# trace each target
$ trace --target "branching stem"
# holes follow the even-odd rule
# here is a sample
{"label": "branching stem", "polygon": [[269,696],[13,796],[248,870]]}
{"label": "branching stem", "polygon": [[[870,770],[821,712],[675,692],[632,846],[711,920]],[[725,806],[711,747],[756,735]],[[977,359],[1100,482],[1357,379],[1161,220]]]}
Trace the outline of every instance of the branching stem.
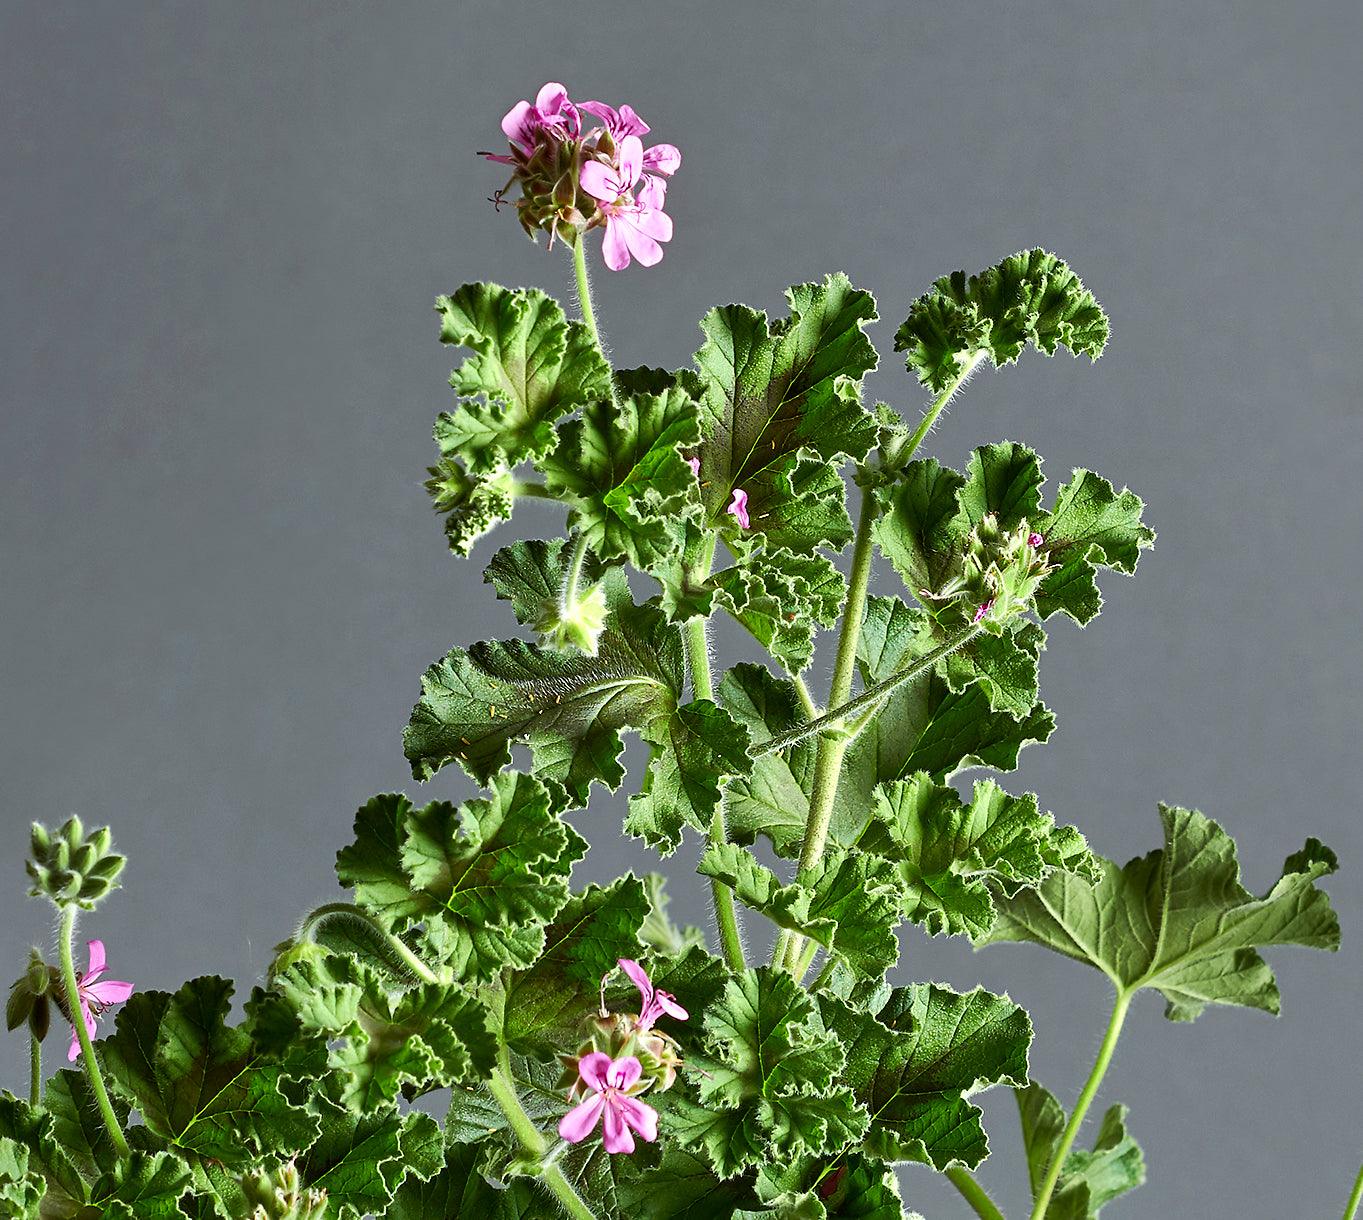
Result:
{"label": "branching stem", "polygon": [[560,596],[559,613],[564,619],[571,614],[576,606],[582,570],[588,550],[587,538],[585,532],[579,532],[576,536]]}
{"label": "branching stem", "polygon": [[969,1171],[962,1167],[957,1166],[946,1169],[945,1175],[982,1220],[1005,1220],[1003,1213]]}
{"label": "branching stem", "polygon": [[63,909],[59,930],[59,946],[62,975],[69,1014],[81,1048],[81,1061],[106,1129],[119,1155],[125,1158],[130,1155],[129,1146],[109,1100],[91,1038],[85,1024],[73,958],[72,945],[78,911],[76,905],[68,905]]}

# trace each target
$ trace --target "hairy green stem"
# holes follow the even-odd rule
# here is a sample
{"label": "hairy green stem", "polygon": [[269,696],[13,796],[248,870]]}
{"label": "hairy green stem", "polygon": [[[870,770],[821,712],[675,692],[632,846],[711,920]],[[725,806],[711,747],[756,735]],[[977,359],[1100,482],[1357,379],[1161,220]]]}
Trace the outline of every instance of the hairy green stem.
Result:
{"label": "hairy green stem", "polygon": [[542,1170],[538,1178],[557,1199],[566,1214],[574,1220],[597,1220],[594,1214],[577,1194],[558,1166],[551,1162],[545,1163],[546,1141],[523,1107],[505,1062],[505,1049],[503,1048],[503,1062],[495,1068],[487,1083],[489,1091],[506,1118],[511,1130],[526,1153],[541,1162]]}
{"label": "hairy green stem", "polygon": [[512,483],[512,493],[519,498],[536,498],[552,500],[558,499],[543,483],[533,480],[515,479]]}
{"label": "hairy green stem", "polygon": [[821,713],[802,675],[796,674],[793,679],[793,683],[805,714],[808,719],[812,720],[818,717]]}
{"label": "hairy green stem", "polygon": [[[831,976],[836,964],[836,957],[830,953],[823,963],[819,972],[809,984],[807,989],[811,991],[818,990],[827,980]],[[797,976],[803,978],[803,973]],[[806,973],[809,968],[806,966]]]}
{"label": "hairy green stem", "polygon": [[330,923],[360,928],[383,950],[390,951],[394,959],[422,982],[436,983],[441,981],[438,975],[399,938],[385,929],[367,912],[354,904],[332,903],[318,907],[307,915],[300,925],[296,940],[315,940],[317,933]]}
{"label": "hairy green stem", "polygon": [[1118,989],[1109,1023],[1093,1067],[1077,1101],[1035,1198],[1030,1220],[1043,1220],[1051,1198],[1065,1162],[1112,1059],[1133,994],[1125,989]]}
{"label": "hairy green stem", "polygon": [[559,609],[560,615],[565,617],[570,614],[577,601],[578,592],[582,570],[588,549],[587,539],[585,532],[579,532],[576,536],[560,596]]}
{"label": "hairy green stem", "polygon": [[984,1189],[965,1168],[957,1166],[949,1168],[945,1171],[945,1175],[982,1220],[1004,1220],[1003,1214]]}
{"label": "hairy green stem", "polygon": [[[917,677],[974,639],[984,628],[973,624],[928,653],[916,658],[907,666],[890,677],[868,688],[856,697],[812,720],[771,738],[753,749],[754,756],[758,757],[777,752],[818,733],[844,727],[847,717],[882,700],[900,686]],[[873,713],[845,727],[844,745],[849,744],[873,717]]]}
{"label": "hairy green stem", "polygon": [[580,312],[583,320],[594,343],[604,353],[595,316],[591,287],[586,261],[586,249],[582,234],[578,234],[572,248]]}
{"label": "hairy green stem", "polygon": [[911,459],[948,403],[987,354],[983,348],[972,353],[962,360],[960,371],[947,387],[940,393],[925,413],[922,421],[905,446],[902,455],[902,461],[906,462]]}
{"label": "hairy green stem", "polygon": [[[820,947],[817,942],[809,941],[805,946],[794,966],[793,973],[797,979],[803,979],[807,974]],[[820,982],[824,974],[830,970],[834,957],[830,954],[819,977]]]}
{"label": "hairy green stem", "polygon": [[59,946],[62,975],[69,1014],[80,1045],[82,1066],[89,1082],[104,1124],[119,1155],[125,1158],[130,1155],[129,1146],[111,1105],[92,1042],[83,1017],[78,983],[73,960],[72,944],[78,910],[73,904],[63,909],[59,930]]}
{"label": "hairy green stem", "polygon": [[42,1064],[41,1043],[34,1033],[30,1030],[30,1104],[35,1108],[41,1105],[42,1099]]}
{"label": "hairy green stem", "polygon": [[1363,1202],[1363,1168],[1360,1169],[1354,1183],[1353,1189],[1346,1206],[1343,1216],[1343,1220],[1353,1220],[1357,1214],[1360,1206],[1360,1202]]}

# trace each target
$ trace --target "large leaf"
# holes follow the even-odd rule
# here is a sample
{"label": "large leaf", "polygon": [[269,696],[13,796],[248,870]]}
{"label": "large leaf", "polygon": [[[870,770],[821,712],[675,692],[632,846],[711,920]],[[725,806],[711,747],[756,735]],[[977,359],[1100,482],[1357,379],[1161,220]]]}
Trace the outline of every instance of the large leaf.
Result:
{"label": "large leaf", "polygon": [[433,1120],[425,1114],[411,1113],[404,1118],[391,1109],[360,1116],[325,1102],[318,1102],[322,1128],[318,1139],[298,1161],[300,1179],[312,1189],[326,1191],[329,1220],[357,1220],[366,1215],[383,1213],[399,1185],[409,1176],[429,1179],[445,1165],[441,1133]]}
{"label": "large leaf", "polygon": [[915,301],[905,322],[896,333],[895,349],[907,352],[906,365],[928,387],[938,392],[953,384],[960,375],[964,362],[977,352],[984,352],[997,367],[1014,362],[1027,344],[1051,356],[1059,345],[1095,360],[1100,355],[1108,337],[1108,320],[1092,295],[1062,260],[1038,248],[1017,253],[969,279],[961,270],[938,280],[931,291]]}
{"label": "large leaf", "polygon": [[868,1152],[889,1161],[920,1160],[942,1170],[955,1163],[973,1167],[987,1155],[988,1143],[980,1122],[981,1111],[966,1099],[978,1089],[1001,1082],[1020,1087],[1026,1083],[1031,1025],[1026,1013],[1007,999],[978,989],[963,995],[936,983],[897,988],[874,1017],[824,993],[818,998],[824,1023],[846,1049],[846,1064],[838,1077],[875,1118],[864,1143]]}
{"label": "large leaf", "polygon": [[0,1203],[5,1215],[17,1220],[37,1220],[39,1206],[47,1188],[42,1174],[30,1166],[30,1153],[27,1147],[7,1136],[0,1136]]}
{"label": "large leaf", "polygon": [[559,304],[538,289],[508,289],[489,283],[465,284],[452,295],[439,297],[435,307],[441,318],[441,342],[468,348],[472,353],[451,376],[451,384],[460,397],[459,407],[439,418],[435,435],[445,457],[459,457],[473,471],[485,471],[544,456],[555,447],[553,423],[562,416],[597,401],[610,399],[610,368],[583,323],[567,321]]}
{"label": "large leaf", "polygon": [[540,1220],[555,1213],[556,1208],[547,1192],[523,1178],[494,1186],[482,1173],[482,1150],[477,1145],[451,1144],[445,1150],[444,1164],[436,1174],[424,1181],[414,1176],[408,1177],[398,1189],[391,1207],[384,1214],[385,1220],[461,1220],[466,1217],[481,1220]]}
{"label": "large leaf", "polygon": [[[1142,1151],[1126,1130],[1126,1107],[1114,1104],[1104,1113],[1092,1150],[1073,1149],[1067,1156],[1043,1220],[1095,1220],[1105,1203],[1142,1185],[1146,1177]],[[1053,1095],[1036,1082],[1016,1091],[1033,1198],[1039,1189],[1063,1136],[1067,1115]]]}
{"label": "large leaf", "polygon": [[286,1154],[307,1147],[317,1135],[317,1119],[285,1098],[279,1087],[285,1068],[261,1054],[245,1028],[227,1026],[233,988],[229,981],[212,976],[191,980],[174,993],[139,991],[118,1011],[115,1033],[101,1043],[102,1057],[111,1086],[140,1113],[144,1122],[156,1135],[177,1147],[233,1165],[248,1163],[262,1153]]}
{"label": "large leaf", "polygon": [[1165,1015],[1173,1020],[1192,1021],[1210,1003],[1249,1006],[1277,1014],[1281,1001],[1273,974],[1257,949],[1281,943],[1335,950],[1339,942],[1339,921],[1317,881],[1337,868],[1336,856],[1314,838],[1286,861],[1282,877],[1263,898],[1256,898],[1242,885],[1234,842],[1217,824],[1198,812],[1160,805],[1165,847],[1120,867],[1103,859],[1097,885],[1062,872],[1053,873],[1038,889],[995,899],[1000,915],[985,942],[1029,941],[1087,963],[1107,974],[1122,994],[1153,987],[1167,999]]}

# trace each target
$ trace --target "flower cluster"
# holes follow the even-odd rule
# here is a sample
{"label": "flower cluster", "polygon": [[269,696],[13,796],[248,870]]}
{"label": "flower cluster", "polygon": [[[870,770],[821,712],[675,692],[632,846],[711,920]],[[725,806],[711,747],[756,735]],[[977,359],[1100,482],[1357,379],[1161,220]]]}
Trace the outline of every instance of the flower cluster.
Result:
{"label": "flower cluster", "polygon": [[1044,551],[1045,539],[1024,520],[1011,530],[1004,530],[994,513],[984,515],[972,531],[967,541],[960,573],[937,591],[921,590],[922,597],[949,604],[956,616],[976,625],[1000,624],[1026,609],[1050,567]]}
{"label": "flower cluster", "polygon": [[[573,102],[562,84],[550,81],[540,89],[534,102],[521,100],[504,116],[501,127],[509,142],[509,154],[483,153],[489,160],[512,167],[512,178],[493,198],[499,204],[513,184],[520,184],[521,197],[516,204],[519,221],[532,238],[539,229],[573,243],[594,227],[604,228],[603,255],[608,268],[622,271],[634,260],[645,266],[653,266],[663,258],[662,244],[672,238],[672,220],[664,211],[667,179],[681,166],[681,154],[674,145],[661,143],[645,148],[642,139],[651,129],[628,104],[618,109],[600,101]],[[585,127],[584,114],[600,122]]]}
{"label": "flower cluster", "polygon": [[575,1055],[564,1058],[570,1100],[582,1093],[587,1096],[559,1121],[559,1135],[568,1143],[581,1143],[601,1124],[604,1148],[609,1153],[633,1153],[635,1146],[634,1133],[650,1143],[657,1138],[658,1113],[639,1096],[649,1091],[664,1092],[673,1085],[681,1059],[675,1040],[654,1027],[661,1016],[687,1021],[689,1012],[669,993],[655,988],[645,969],[633,959],[619,959],[618,966],[641,992],[640,1012],[635,1015],[609,1013],[603,996],[610,973],[602,977],[602,1003],[590,1037]]}

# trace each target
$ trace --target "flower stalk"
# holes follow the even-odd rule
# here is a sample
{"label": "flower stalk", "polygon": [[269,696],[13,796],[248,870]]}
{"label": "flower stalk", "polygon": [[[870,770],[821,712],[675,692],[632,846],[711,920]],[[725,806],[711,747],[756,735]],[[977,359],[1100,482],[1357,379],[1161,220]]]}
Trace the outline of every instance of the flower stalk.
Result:
{"label": "flower stalk", "polygon": [[965,1168],[958,1166],[952,1166],[945,1171],[945,1175],[975,1212],[983,1220],[1005,1220],[1004,1215],[985,1190]]}

